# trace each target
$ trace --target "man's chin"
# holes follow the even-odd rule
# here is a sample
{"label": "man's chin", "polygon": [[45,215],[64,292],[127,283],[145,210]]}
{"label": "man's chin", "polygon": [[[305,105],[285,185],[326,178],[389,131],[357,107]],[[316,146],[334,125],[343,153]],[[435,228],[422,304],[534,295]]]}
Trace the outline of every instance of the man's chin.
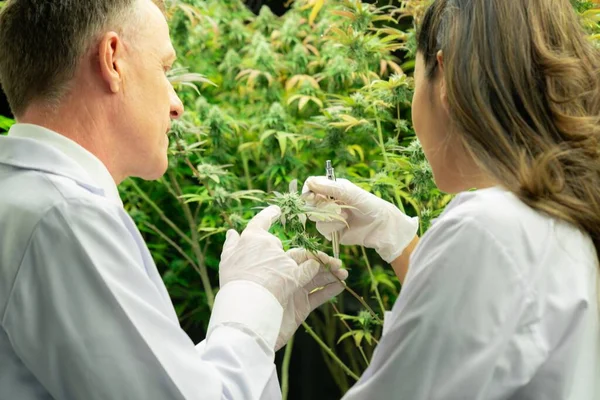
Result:
{"label": "man's chin", "polygon": [[168,168],[168,160],[165,155],[164,159],[154,165],[153,168],[149,168],[139,173],[134,176],[144,180],[151,181],[159,179],[165,174]]}

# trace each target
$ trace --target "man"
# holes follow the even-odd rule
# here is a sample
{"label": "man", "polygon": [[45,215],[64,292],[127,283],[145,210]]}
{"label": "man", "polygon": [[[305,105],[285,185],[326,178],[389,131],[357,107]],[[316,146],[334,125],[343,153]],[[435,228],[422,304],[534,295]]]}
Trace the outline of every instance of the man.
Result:
{"label": "man", "polygon": [[[285,253],[279,240],[267,231],[280,212],[276,207],[266,208],[249,223],[244,233],[228,232],[220,267],[220,285],[206,339],[196,347],[180,328],[174,308],[139,231],[124,210],[115,185],[130,176],[156,180],[166,171],[169,123],[183,114],[183,106],[165,75],[175,58],[161,4],[150,0],[8,0],[0,15],[0,80],[18,122],[0,142],[0,400],[59,399],[251,399],[280,397],[273,361],[275,348],[282,347],[310,311],[342,290],[342,285],[301,249]],[[320,256],[342,280],[347,276],[336,261]]]}

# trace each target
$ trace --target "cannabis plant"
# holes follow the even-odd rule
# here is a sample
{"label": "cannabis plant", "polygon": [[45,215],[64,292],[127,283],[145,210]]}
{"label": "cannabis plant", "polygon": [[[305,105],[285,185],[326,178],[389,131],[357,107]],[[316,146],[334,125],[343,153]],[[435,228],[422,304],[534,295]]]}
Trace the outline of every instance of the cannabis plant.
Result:
{"label": "cannabis plant", "polygon": [[[169,290],[184,328],[197,340],[204,336],[218,283],[218,263],[227,228],[242,229],[258,209],[270,203],[282,207],[282,218],[272,232],[282,238],[286,246],[331,252],[330,244],[317,233],[311,218],[339,216],[339,208],[317,211],[309,206],[292,181],[324,173],[325,160],[332,160],[338,174],[392,203],[410,215],[420,216],[422,235],[451,198],[435,188],[430,167],[415,136],[410,120],[416,38],[415,29],[429,1],[411,0],[374,5],[358,0],[291,0],[289,11],[280,18],[264,6],[256,16],[239,0],[171,0],[168,11],[173,41],[179,55],[178,68],[171,78],[187,109],[182,120],[173,124],[170,147],[170,169],[164,178],[154,183],[129,180],[120,188],[127,208],[143,232]],[[299,333],[309,335],[320,347],[324,362],[340,391],[337,398],[350,387],[367,366],[380,335],[383,312],[390,309],[402,288],[393,273],[371,250],[348,245],[342,248],[341,258],[350,273],[347,283],[348,291],[312,314]],[[598,11],[590,2],[573,0],[593,38],[598,38]],[[287,373],[294,342],[286,347],[281,374],[285,393],[288,386]]]}

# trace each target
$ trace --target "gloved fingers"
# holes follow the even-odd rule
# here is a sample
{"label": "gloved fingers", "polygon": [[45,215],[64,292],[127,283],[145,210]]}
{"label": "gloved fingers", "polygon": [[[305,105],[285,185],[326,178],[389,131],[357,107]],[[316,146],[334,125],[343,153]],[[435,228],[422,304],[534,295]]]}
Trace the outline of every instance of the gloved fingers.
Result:
{"label": "gloved fingers", "polygon": [[228,230],[226,234],[226,238],[225,242],[223,246],[222,253],[223,254],[230,252],[237,244],[240,238],[240,235],[235,230],[231,229],[229,230]]}
{"label": "gloved fingers", "polygon": [[[316,196],[320,196],[315,193],[313,193],[310,189],[307,184],[308,180],[312,177],[309,177],[304,183],[302,188],[301,195],[305,200],[306,201],[312,204],[312,201],[316,201]],[[321,196],[323,197],[325,198],[325,196]]]}
{"label": "gloved fingers", "polygon": [[327,254],[320,251],[315,254],[310,252],[310,257],[315,259],[332,271],[339,271],[342,265],[342,261]]}
{"label": "gloved fingers", "polygon": [[246,229],[242,234],[243,237],[249,238],[257,243],[260,241],[259,247],[260,246],[265,249],[269,246],[273,246],[279,249],[283,250],[283,244],[281,240],[276,236],[266,231],[251,229],[250,230]]}
{"label": "gloved fingers", "polygon": [[320,195],[333,198],[349,205],[352,205],[352,201],[355,196],[354,192],[362,190],[346,179],[339,179],[335,181],[330,180],[326,177],[322,176],[313,176],[308,178],[305,182],[303,192],[305,188],[314,193]]}
{"label": "gloved fingers", "polygon": [[294,248],[287,251],[287,255],[291,257],[297,264],[301,264],[308,260],[316,260],[334,270],[339,270],[342,264],[341,260],[332,257],[323,252],[319,251],[315,253],[312,252],[303,248]]}
{"label": "gloved fingers", "polygon": [[268,231],[271,226],[281,215],[280,207],[272,205],[262,210],[253,218],[249,221],[246,229],[242,232],[241,236],[254,241],[260,240],[263,247],[268,245],[277,247],[279,249],[283,249],[283,245],[280,239],[268,232]]}
{"label": "gloved fingers", "polygon": [[274,205],[272,205],[262,210],[248,222],[246,230],[259,230],[268,231],[273,223],[280,217],[281,211],[279,207]]}
{"label": "gloved fingers", "polygon": [[308,260],[309,260],[309,258],[308,254],[309,254],[308,250],[307,250],[303,248],[292,248],[285,253],[294,260],[299,265]]}
{"label": "gloved fingers", "polygon": [[334,208],[341,209],[340,201],[323,195],[314,193],[309,190],[307,186],[303,187],[308,191],[304,193],[303,192],[302,197],[307,205],[316,209],[329,211],[330,208]]}
{"label": "gloved fingers", "polygon": [[320,272],[303,288],[309,293],[318,288],[324,287],[330,284],[345,280],[348,276],[347,270],[339,269],[335,271],[331,271],[321,268]]}
{"label": "gloved fingers", "polygon": [[302,288],[306,286],[318,273],[320,269],[320,265],[319,262],[313,259],[310,259],[298,265],[299,266],[292,271],[296,283],[298,288]]}
{"label": "gloved fingers", "polygon": [[328,201],[332,201],[334,200],[328,198],[328,197],[311,192],[307,185],[306,186],[306,182],[303,187],[303,191],[301,195],[301,198],[309,205],[315,207],[322,203],[323,202]]}
{"label": "gloved fingers", "polygon": [[331,269],[329,272],[334,275],[338,278],[343,281],[346,280],[349,274],[348,270],[344,269],[339,269],[335,270]]}
{"label": "gloved fingers", "polygon": [[331,241],[333,231],[334,232],[338,232],[343,230],[347,228],[347,226],[344,222],[338,221],[334,221],[332,222],[316,222],[316,227],[319,233],[324,236],[327,240]]}
{"label": "gloved fingers", "polygon": [[337,282],[328,285],[321,289],[310,294],[309,293],[309,298],[310,310],[312,311],[320,306],[332,298],[338,295],[343,291],[345,287],[342,283]]}
{"label": "gloved fingers", "polygon": [[346,220],[349,216],[348,208],[351,206],[341,206],[336,200],[324,198],[309,205],[313,208],[306,212],[309,219],[314,222],[320,222],[318,221],[328,222],[333,221],[345,223]]}

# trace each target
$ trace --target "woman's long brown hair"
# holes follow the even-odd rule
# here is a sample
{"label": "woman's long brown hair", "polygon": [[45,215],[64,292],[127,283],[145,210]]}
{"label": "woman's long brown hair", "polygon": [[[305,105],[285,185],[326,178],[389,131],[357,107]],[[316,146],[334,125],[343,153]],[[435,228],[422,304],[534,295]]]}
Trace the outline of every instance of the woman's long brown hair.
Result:
{"label": "woman's long brown hair", "polygon": [[532,208],[573,224],[589,234],[600,255],[600,52],[587,37],[577,15],[568,0],[435,0],[425,14],[418,36],[418,52],[424,57],[426,76],[431,80],[440,78],[436,55],[441,49],[444,62],[444,74],[451,117],[463,146],[483,169]]}

